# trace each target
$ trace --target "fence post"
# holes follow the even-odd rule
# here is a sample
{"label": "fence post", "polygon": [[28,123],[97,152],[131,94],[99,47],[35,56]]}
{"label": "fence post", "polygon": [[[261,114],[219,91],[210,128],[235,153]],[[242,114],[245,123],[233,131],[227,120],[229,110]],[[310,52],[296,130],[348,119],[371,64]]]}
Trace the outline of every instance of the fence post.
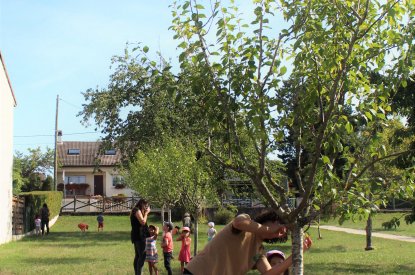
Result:
{"label": "fence post", "polygon": [[106,202],[105,196],[102,196],[103,199],[102,204],[102,212],[106,213],[105,212],[105,200]]}
{"label": "fence post", "polygon": [[76,211],[76,195],[74,195],[74,204],[73,202],[74,206],[73,208],[74,210],[74,214]]}

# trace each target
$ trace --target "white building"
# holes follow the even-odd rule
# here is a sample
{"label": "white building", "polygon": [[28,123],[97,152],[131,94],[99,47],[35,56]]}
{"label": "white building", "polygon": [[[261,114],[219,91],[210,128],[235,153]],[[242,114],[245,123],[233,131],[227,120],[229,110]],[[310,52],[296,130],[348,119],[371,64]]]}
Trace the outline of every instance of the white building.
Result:
{"label": "white building", "polygon": [[13,160],[13,112],[16,105],[16,101],[2,54],[0,53],[0,125],[1,129],[0,140],[0,165],[1,169],[0,178],[0,200],[1,204],[0,209],[0,244],[1,244],[11,241],[12,237],[12,182]]}

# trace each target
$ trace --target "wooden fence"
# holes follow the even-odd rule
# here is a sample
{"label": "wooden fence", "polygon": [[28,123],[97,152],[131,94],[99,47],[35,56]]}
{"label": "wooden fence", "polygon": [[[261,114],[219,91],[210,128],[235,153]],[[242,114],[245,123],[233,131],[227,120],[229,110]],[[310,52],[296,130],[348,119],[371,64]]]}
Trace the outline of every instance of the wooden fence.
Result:
{"label": "wooden fence", "polygon": [[25,207],[25,199],[26,198],[22,197],[13,196],[12,203],[12,209],[13,207],[12,214],[12,234],[15,235],[20,235],[25,233],[24,227],[25,221],[24,223]]}
{"label": "wooden fence", "polygon": [[[73,196],[75,197],[66,198],[62,200],[61,213],[96,213],[100,212],[109,213],[129,213],[139,199],[138,197],[87,197],[81,197]],[[169,209],[157,208],[151,208],[151,212],[161,213],[163,217],[166,211],[170,220],[171,218],[171,212]]]}

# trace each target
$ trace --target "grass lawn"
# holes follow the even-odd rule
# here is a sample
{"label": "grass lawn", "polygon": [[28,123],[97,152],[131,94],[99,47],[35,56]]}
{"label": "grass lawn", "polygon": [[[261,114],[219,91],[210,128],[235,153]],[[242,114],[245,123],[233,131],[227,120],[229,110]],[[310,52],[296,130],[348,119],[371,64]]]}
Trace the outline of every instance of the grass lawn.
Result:
{"label": "grass lawn", "polygon": [[[404,217],[400,219],[400,225],[398,228],[390,230],[386,230],[382,227],[382,223],[390,220],[394,217],[399,218],[401,217],[403,213],[379,213],[374,216],[373,221],[373,232],[408,236],[415,237],[415,223],[407,225],[405,222]],[[332,219],[326,222],[322,221],[321,224],[324,225],[333,225],[347,228],[360,229],[365,229],[366,225],[366,220],[358,220],[354,222],[352,220],[346,221],[340,226],[337,219]]]}
{"label": "grass lawn", "polygon": [[[0,274],[133,274],[132,262],[134,255],[133,246],[130,241],[130,228],[128,216],[105,216],[105,232],[96,232],[96,217],[84,216],[62,216],[51,229],[51,233],[44,238],[32,236],[0,246]],[[376,250],[370,251],[364,251],[365,237],[361,236],[323,230],[323,240],[316,240],[316,229],[312,228],[310,232],[314,240],[314,245],[305,255],[305,274],[415,274],[415,244],[374,238],[373,244]],[[172,261],[173,273],[178,275],[180,263],[177,258],[181,243],[175,241],[174,248],[175,260]],[[207,225],[200,225],[198,248],[203,248],[207,241],[206,237]],[[87,222],[90,226],[90,231],[82,235],[76,225],[80,222]],[[290,243],[275,246],[290,255]],[[166,274],[161,258],[158,267],[162,274]],[[161,225],[158,220],[151,220],[150,223]],[[148,274],[147,265],[144,274]],[[221,230],[221,226],[217,226],[217,230]],[[254,271],[248,274],[258,274]],[[275,248],[268,245],[269,249]]]}

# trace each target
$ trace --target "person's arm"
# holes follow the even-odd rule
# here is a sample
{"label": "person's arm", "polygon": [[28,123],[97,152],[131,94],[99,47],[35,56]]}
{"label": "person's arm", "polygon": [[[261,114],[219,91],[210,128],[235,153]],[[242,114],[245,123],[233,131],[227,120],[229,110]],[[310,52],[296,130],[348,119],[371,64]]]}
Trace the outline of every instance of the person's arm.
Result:
{"label": "person's arm", "polygon": [[[257,263],[256,266],[258,271],[263,275],[277,275],[281,274],[287,270],[292,264],[292,255],[291,255],[281,263],[276,265],[272,267],[271,266],[265,256],[260,258]],[[307,236],[304,240],[303,245],[303,250],[304,252],[308,250],[311,246],[312,242],[311,238]]]}
{"label": "person's arm", "polygon": [[159,227],[158,226],[154,227],[156,228],[156,230],[154,238],[156,240],[158,238],[159,232]]}
{"label": "person's arm", "polygon": [[149,207],[144,210],[144,213],[140,212],[142,211],[138,209],[135,214],[136,218],[137,218],[141,225],[145,225],[147,221],[148,215],[150,211],[150,207]]}
{"label": "person's arm", "polygon": [[161,246],[162,248],[167,247],[169,243],[169,238],[168,240],[167,234],[164,234],[161,244]]}
{"label": "person's arm", "polygon": [[191,238],[189,237],[185,239],[185,244],[190,246],[191,242]]}
{"label": "person's arm", "polygon": [[263,275],[279,275],[285,272],[292,264],[292,256],[290,255],[289,257],[280,264],[276,265],[272,267],[271,266],[265,256],[260,258],[257,263],[256,266],[258,271]]}
{"label": "person's arm", "polygon": [[274,224],[269,226],[260,224],[250,219],[249,215],[243,214],[238,216],[234,219],[232,224],[234,228],[243,231],[251,232],[257,234],[260,238],[265,239],[269,239],[281,237],[285,235],[288,229],[283,225],[276,225]]}

